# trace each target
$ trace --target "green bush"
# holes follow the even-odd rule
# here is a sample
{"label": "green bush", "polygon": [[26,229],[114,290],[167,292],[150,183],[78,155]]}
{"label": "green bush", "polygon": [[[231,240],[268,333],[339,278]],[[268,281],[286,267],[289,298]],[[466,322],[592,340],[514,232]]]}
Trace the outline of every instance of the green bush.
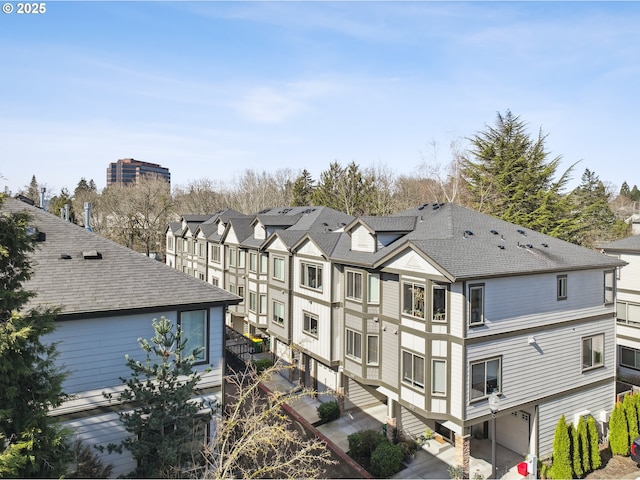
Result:
{"label": "green bush", "polygon": [[581,478],[584,472],[583,467],[580,445],[580,443],[577,430],[573,424],[569,426],[571,442],[572,464],[574,474],[574,478]]}
{"label": "green bush", "polygon": [[349,455],[367,470],[370,468],[370,463],[372,454],[381,443],[388,443],[388,441],[383,434],[376,430],[362,430],[349,435],[347,438],[349,445]]}
{"label": "green bush", "polygon": [[577,428],[578,440],[579,448],[582,459],[583,472],[586,474],[592,471],[590,459],[590,448],[587,430],[587,425],[582,415],[579,420]]}
{"label": "green bush", "polygon": [[602,461],[600,453],[599,444],[599,437],[598,433],[595,419],[590,415],[587,420],[587,432],[589,441],[590,449],[590,458],[591,466],[592,470],[598,470],[602,465]]}
{"label": "green bush", "polygon": [[260,373],[265,370],[269,368],[273,365],[273,362],[269,359],[262,359],[254,361],[254,365],[256,370],[256,373]]}
{"label": "green bush", "polygon": [[611,414],[610,423],[610,443],[609,441],[611,452],[614,455],[629,456],[629,432],[624,408],[622,403],[617,402]]}
{"label": "green bush", "polygon": [[562,415],[558,422],[555,432],[553,446],[553,457],[552,464],[550,471],[552,478],[560,480],[573,478],[573,472],[571,458],[571,448],[569,430],[564,415]]}
{"label": "green bush", "polygon": [[320,404],[317,408],[317,412],[321,422],[323,423],[327,423],[340,417],[340,411],[338,403],[335,401],[328,401]]}
{"label": "green bush", "polygon": [[627,422],[629,434],[629,444],[631,445],[634,439],[639,435],[638,422],[638,416],[636,408],[636,402],[633,394],[627,394],[624,398],[623,402],[623,406]]}
{"label": "green bush", "polygon": [[413,440],[403,440],[399,442],[398,443],[399,448],[400,447],[402,451],[404,456],[410,457],[414,455],[417,450],[419,445],[418,445],[417,441]]}
{"label": "green bush", "polygon": [[371,455],[370,470],[373,475],[379,478],[388,478],[400,471],[402,467],[403,453],[402,449],[398,445],[394,445],[388,442],[381,442],[375,449]]}

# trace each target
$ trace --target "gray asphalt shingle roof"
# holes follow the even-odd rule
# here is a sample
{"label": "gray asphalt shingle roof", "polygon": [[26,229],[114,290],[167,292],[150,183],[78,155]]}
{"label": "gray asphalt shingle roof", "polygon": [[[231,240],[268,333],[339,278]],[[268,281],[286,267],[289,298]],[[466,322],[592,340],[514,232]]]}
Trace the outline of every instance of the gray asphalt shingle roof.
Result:
{"label": "gray asphalt shingle roof", "polygon": [[[14,199],[6,198],[0,211],[16,212],[26,210],[33,218],[32,224],[46,236],[34,253],[34,273],[24,287],[37,293],[27,308],[39,305],[62,308],[61,314],[91,315],[96,316],[124,313],[144,309],[158,310],[191,305],[238,303],[240,298],[219,288],[189,276],[162,263],[113,242],[53,215]],[[96,251],[102,256],[98,259],[84,259],[83,252]],[[71,257],[63,260],[62,255]]]}
{"label": "gray asphalt shingle roof", "polygon": [[636,251],[640,251],[640,235],[636,235],[629,237],[625,238],[605,244],[601,248],[605,250],[613,250]]}

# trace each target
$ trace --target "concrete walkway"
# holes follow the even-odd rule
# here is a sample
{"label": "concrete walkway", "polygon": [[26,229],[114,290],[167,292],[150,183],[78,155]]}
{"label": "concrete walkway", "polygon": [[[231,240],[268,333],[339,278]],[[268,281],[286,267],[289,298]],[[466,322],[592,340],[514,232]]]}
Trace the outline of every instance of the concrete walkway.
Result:
{"label": "concrete walkway", "polygon": [[[449,467],[455,464],[455,448],[449,443],[441,443],[432,439],[418,451],[404,469],[393,477],[400,479],[450,479]],[[386,405],[378,405],[364,410],[353,410],[346,413],[337,420],[315,427],[318,432],[336,447],[346,454],[349,449],[347,437],[352,433],[365,429],[382,430],[382,425],[386,422],[387,410]],[[491,462],[491,440],[473,440],[471,443],[470,478],[478,477],[491,478],[492,471]],[[521,455],[497,445],[496,452],[498,478],[505,480],[519,480],[525,478],[517,473],[516,465],[523,460]],[[328,401],[330,397],[322,399],[309,397],[304,397],[291,400],[289,405],[296,415],[312,425],[319,421],[317,407],[321,404],[321,400]],[[282,376],[276,373],[265,385],[270,391],[286,393],[296,388]]]}

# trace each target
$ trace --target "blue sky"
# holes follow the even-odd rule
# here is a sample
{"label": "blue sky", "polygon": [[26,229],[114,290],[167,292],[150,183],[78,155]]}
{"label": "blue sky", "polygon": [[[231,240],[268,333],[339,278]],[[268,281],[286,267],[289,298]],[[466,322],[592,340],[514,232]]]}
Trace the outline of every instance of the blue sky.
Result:
{"label": "blue sky", "polygon": [[28,183],[33,174],[51,190],[73,189],[82,176],[104,188],[108,162],[130,157],[169,167],[174,186],[202,177],[229,182],[246,170],[308,169],[315,178],[335,160],[345,165],[353,160],[363,168],[382,164],[397,174],[413,174],[425,158],[445,163],[450,160],[449,144],[469,137],[495,122],[496,113],[510,110],[527,122],[533,136],[542,128],[551,157],[562,156],[562,170],[577,162],[570,186],[577,186],[586,167],[617,190],[623,181],[640,185],[640,163],[637,143],[640,107],[640,2],[424,2],[418,1],[290,2],[48,1],[45,14],[1,14],[0,119],[0,185],[15,192]]}

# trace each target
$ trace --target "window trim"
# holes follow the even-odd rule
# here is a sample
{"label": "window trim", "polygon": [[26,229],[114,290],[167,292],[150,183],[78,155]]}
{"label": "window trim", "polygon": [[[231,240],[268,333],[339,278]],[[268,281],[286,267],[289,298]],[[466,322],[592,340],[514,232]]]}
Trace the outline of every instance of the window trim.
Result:
{"label": "window trim", "polygon": [[234,247],[229,247],[229,267],[236,267],[237,261],[237,249]]}
{"label": "window trim", "polygon": [[[353,270],[346,270],[345,273],[346,280],[345,283],[345,297],[350,300],[360,302],[362,302],[363,298],[363,273]],[[359,296],[357,296],[358,290],[358,285],[356,279],[359,275]]]}
{"label": "window trim", "polygon": [[[198,358],[194,361],[194,365],[200,365],[209,363],[210,348],[209,341],[209,325],[210,321],[209,316],[210,314],[209,309],[198,309],[194,310],[180,310],[178,313],[178,325],[182,333],[183,319],[183,315],[187,313],[203,312],[204,314],[203,323],[204,321],[203,330],[203,345],[202,358]],[[184,352],[192,353],[186,348],[189,340],[181,337],[181,341],[186,341]]]}
{"label": "window trim", "polygon": [[[381,279],[379,273],[368,273],[367,278],[367,303],[373,305],[380,305],[380,291]],[[375,293],[375,299],[372,294]],[[372,282],[375,284],[373,286]]]}
{"label": "window trim", "polygon": [[[275,300],[273,300],[272,305],[272,320],[276,325],[283,326],[285,322],[285,304],[282,302]],[[277,314],[276,316],[277,311],[276,306],[281,306],[282,310],[282,317],[277,317]],[[278,318],[281,318],[281,321],[278,320]]]}
{"label": "window trim", "polygon": [[[423,391],[425,390],[425,382],[426,378],[425,365],[425,360],[424,356],[416,354],[410,351],[402,349],[401,352],[402,353],[401,357],[402,361],[401,368],[401,382],[405,385]],[[416,379],[416,358],[422,360],[422,382],[418,382]],[[406,370],[405,365],[406,358],[405,355],[410,356],[411,358],[411,378],[407,379],[405,374]]]}
{"label": "window trim", "polygon": [[[303,316],[302,329],[303,333],[318,339],[319,321],[319,317],[316,315],[309,312],[303,311]],[[307,318],[311,321],[315,322],[316,326],[315,333],[312,328],[306,329]],[[309,327],[312,327],[310,322]]]}
{"label": "window trim", "polygon": [[556,291],[557,295],[557,301],[566,300],[568,297],[568,278],[566,274],[562,275],[557,275],[556,278],[557,287]]}
{"label": "window trim", "polygon": [[[494,391],[499,394],[503,394],[502,375],[502,356],[497,356],[484,359],[476,360],[469,362],[468,378],[469,382],[469,401],[470,403],[482,400],[488,398],[490,394]],[[484,369],[483,394],[478,396],[473,396],[474,389],[473,388],[473,366],[483,364],[484,364]],[[488,384],[487,373],[487,366],[489,362],[498,361],[497,377],[496,382],[496,387],[488,391],[487,384]]]}
{"label": "window trim", "polygon": [[[604,361],[605,353],[604,349],[605,343],[605,337],[604,333],[599,333],[581,337],[581,371],[584,372],[604,367],[605,365]],[[590,366],[585,364],[585,342],[591,341],[591,343],[589,347],[591,352]],[[601,341],[601,350],[599,353],[594,349],[593,340],[600,337]],[[600,356],[600,360],[597,360],[598,353]]]}
{"label": "window trim", "polygon": [[[301,261],[300,264],[301,268],[300,287],[308,289],[318,292],[323,292],[323,265],[321,264],[311,262]],[[311,280],[310,269],[314,269],[315,273],[313,277],[316,283],[316,286],[311,286]]]}
{"label": "window trim", "polygon": [[[442,284],[433,282],[431,292],[432,292],[431,299],[431,321],[439,323],[446,323],[448,314],[448,296],[449,288],[447,284]],[[435,312],[435,290],[440,290],[444,291],[444,312]]]}
{"label": "window trim", "polygon": [[[616,299],[615,292],[615,270],[604,270],[603,284],[604,292],[603,291],[604,296],[603,300],[605,305],[610,305],[614,303]],[[610,284],[608,287],[608,280],[610,280]]]}
{"label": "window trim", "polygon": [[258,296],[257,292],[251,291],[249,291],[249,296],[248,309],[250,312],[257,313],[258,305]]}
{"label": "window trim", "polygon": [[346,327],[345,332],[345,356],[351,359],[356,361],[361,362],[362,358],[362,333]]}
{"label": "window trim", "polygon": [[[284,282],[285,280],[285,261],[284,257],[274,256],[273,259],[273,269],[272,278],[275,280]],[[277,271],[276,266],[276,261],[283,263],[282,264],[282,278],[276,276]]]}
{"label": "window trim", "polygon": [[[403,280],[401,284],[402,288],[402,313],[413,318],[424,320],[426,319],[426,284],[410,280]],[[419,312],[419,310],[415,308],[420,301],[417,295],[420,295],[413,291],[417,286],[422,290],[422,316],[417,315],[413,312]],[[409,309],[405,304],[406,292],[407,286],[411,291],[411,305]],[[417,297],[419,301],[416,301]]]}
{"label": "window trim", "polygon": [[[366,364],[371,366],[375,366],[379,365],[380,353],[380,336],[377,334],[367,334],[366,337],[367,342],[366,347]],[[375,351],[376,357],[373,361],[370,354],[372,350],[370,347],[370,339],[375,339],[375,345],[376,343]]]}
{"label": "window trim", "polygon": [[[471,327],[484,325],[485,321],[485,283],[480,283],[478,284],[470,284],[468,287],[468,325]],[[476,322],[472,322],[473,315],[472,296],[472,292],[476,291],[476,290],[481,292],[481,296],[480,315],[479,314],[480,321]]]}
{"label": "window trim", "polygon": [[[444,358],[432,358],[431,373],[431,395],[438,396],[447,396],[447,360]],[[444,364],[444,369],[443,373],[444,377],[442,380],[444,384],[444,391],[436,391],[436,363]]]}
{"label": "window trim", "polygon": [[220,245],[213,244],[212,246],[211,244],[212,249],[211,250],[212,262],[215,263],[221,263],[220,254]]}
{"label": "window trim", "polygon": [[250,251],[249,254],[249,272],[256,273],[257,273],[258,269],[258,253],[254,251]]}

